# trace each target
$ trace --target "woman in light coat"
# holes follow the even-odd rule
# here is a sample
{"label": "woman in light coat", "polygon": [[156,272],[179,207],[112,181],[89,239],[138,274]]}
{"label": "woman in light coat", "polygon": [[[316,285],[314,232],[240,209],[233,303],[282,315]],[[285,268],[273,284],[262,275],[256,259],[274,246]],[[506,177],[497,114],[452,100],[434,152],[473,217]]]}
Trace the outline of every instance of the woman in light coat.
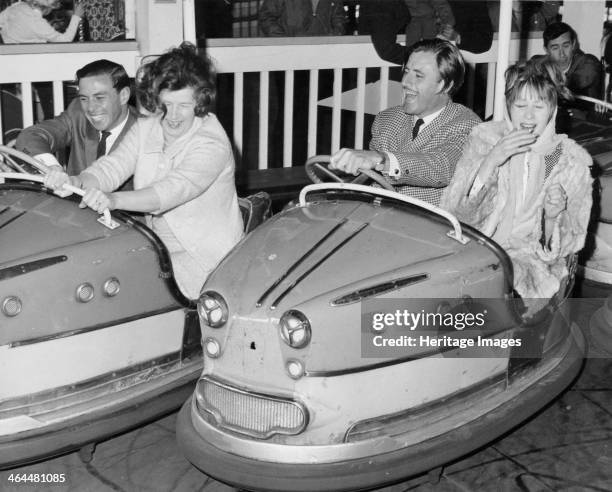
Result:
{"label": "woman in light coat", "polygon": [[506,94],[507,119],[502,122],[487,122],[475,127],[451,182],[444,192],[441,201],[441,206],[455,214],[460,220],[475,227],[493,239],[505,249],[512,261],[514,269],[514,287],[528,306],[541,306],[559,290],[561,280],[568,275],[567,258],[583,248],[592,201],[592,180],[589,168],[592,164],[591,158],[585,150],[566,136],[554,133],[558,87],[541,65],[512,66],[507,73]]}
{"label": "woman in light coat", "polygon": [[[140,69],[137,78],[137,91],[139,102],[152,115],[139,119],[111,153],[98,159],[78,176],[70,178],[61,170],[53,170],[46,176],[45,185],[58,190],[68,181],[86,190],[82,202],[96,211],[120,209],[146,213],[147,223],[165,244],[170,254],[176,280],[183,293],[190,298],[197,297],[206,277],[241,238],[243,229],[234,181],[235,164],[229,139],[214,114],[208,111],[214,97],[213,74],[207,61],[197,55],[194,45],[183,43],[180,47],[172,50]],[[133,174],[134,191],[114,191]]]}

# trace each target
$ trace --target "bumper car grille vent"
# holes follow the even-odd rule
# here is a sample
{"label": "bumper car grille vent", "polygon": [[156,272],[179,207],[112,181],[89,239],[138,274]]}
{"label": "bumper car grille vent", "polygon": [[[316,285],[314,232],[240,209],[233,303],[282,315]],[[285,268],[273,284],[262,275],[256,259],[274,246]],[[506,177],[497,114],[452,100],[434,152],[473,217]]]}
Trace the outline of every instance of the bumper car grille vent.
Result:
{"label": "bumper car grille vent", "polygon": [[276,434],[294,435],[303,431],[308,421],[307,411],[303,405],[293,400],[249,392],[236,388],[222,382],[208,378],[202,378],[198,383],[196,394],[198,408],[204,417],[212,416],[219,427],[253,437],[266,439]]}

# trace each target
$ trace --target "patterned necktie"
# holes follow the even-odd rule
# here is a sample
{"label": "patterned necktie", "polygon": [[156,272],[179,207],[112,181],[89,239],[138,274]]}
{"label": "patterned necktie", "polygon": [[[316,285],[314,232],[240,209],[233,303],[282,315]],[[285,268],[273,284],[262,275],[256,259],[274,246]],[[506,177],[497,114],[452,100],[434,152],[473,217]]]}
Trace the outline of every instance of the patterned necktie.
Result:
{"label": "patterned necktie", "polygon": [[415,124],[412,131],[412,137],[414,141],[418,135],[420,127],[424,124],[424,120],[420,118],[415,122]]}
{"label": "patterned necktie", "polygon": [[97,159],[106,154],[106,141],[109,136],[110,136],[111,132],[107,131],[102,131],[101,134],[100,140],[98,144],[97,149],[96,159]]}

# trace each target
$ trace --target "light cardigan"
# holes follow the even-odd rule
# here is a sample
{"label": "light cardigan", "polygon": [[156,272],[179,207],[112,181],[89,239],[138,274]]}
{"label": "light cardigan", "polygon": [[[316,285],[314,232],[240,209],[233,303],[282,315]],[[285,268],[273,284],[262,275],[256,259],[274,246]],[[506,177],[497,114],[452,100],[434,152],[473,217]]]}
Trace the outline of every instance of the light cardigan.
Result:
{"label": "light cardigan", "polygon": [[[593,161],[584,149],[563,134],[555,136],[561,146],[560,158],[529,207],[530,214],[515,218],[511,233],[501,245],[511,258],[514,269],[514,288],[526,301],[541,305],[537,300],[549,299],[558,291],[561,279],[567,275],[567,257],[583,248],[592,202],[592,180],[589,169]],[[477,173],[492,148],[505,134],[506,126],[505,122],[486,122],[474,128],[463,155],[458,164],[453,179],[442,195],[440,206],[456,215],[459,220],[473,226],[488,236],[494,236],[502,217],[512,211],[506,206],[511,181],[509,161],[495,170],[481,189],[475,194],[467,196]],[[567,208],[557,218],[554,225],[549,248],[541,245],[543,205],[549,188],[556,183],[561,184],[567,195]]]}
{"label": "light cardigan", "polygon": [[[163,145],[163,133],[160,116],[154,116],[138,119],[116,148],[109,155],[101,157],[80,174],[95,176],[103,192],[110,192],[116,189],[130,176],[134,174],[134,190],[151,187],[159,197],[160,208],[152,213],[165,219],[171,231],[184,249],[202,268],[207,276],[222,259],[242,237],[243,227],[237,200],[234,177],[235,164],[229,139],[215,115],[210,114],[202,118],[196,117],[190,130],[164,150]],[[199,290],[205,279],[177,279],[180,285],[192,284],[196,280]],[[151,226],[151,217],[147,216],[147,224]]]}
{"label": "light cardigan", "polygon": [[19,2],[8,7],[0,13],[0,34],[5,44],[28,43],[63,42],[69,42],[73,41],[81,19],[79,16],[72,16],[69,24],[64,33],[55,30],[44,18],[41,11],[32,7],[24,2]]}

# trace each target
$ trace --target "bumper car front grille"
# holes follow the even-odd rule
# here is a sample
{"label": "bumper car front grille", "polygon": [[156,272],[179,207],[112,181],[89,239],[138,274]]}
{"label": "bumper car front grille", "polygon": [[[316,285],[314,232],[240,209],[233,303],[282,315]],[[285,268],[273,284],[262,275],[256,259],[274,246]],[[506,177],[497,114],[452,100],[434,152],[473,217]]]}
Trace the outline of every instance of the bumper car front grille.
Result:
{"label": "bumper car front grille", "polygon": [[199,411],[208,420],[211,415],[218,427],[262,439],[266,439],[276,434],[295,435],[303,431],[308,422],[308,413],[304,405],[294,400],[249,392],[210,378],[204,377],[198,381],[196,393],[196,400]]}

